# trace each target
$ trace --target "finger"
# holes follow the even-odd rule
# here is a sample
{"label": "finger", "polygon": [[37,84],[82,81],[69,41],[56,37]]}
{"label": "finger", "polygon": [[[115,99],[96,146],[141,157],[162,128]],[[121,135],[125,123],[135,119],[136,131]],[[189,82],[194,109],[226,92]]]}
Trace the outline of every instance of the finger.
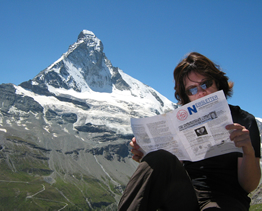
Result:
{"label": "finger", "polygon": [[226,125],[225,129],[226,128],[228,130],[236,130],[240,129],[245,128],[245,127],[237,123],[232,124]]}
{"label": "finger", "polygon": [[246,139],[250,139],[249,133],[249,129],[248,131],[244,126],[242,129],[238,129],[231,132],[230,137],[231,140],[234,141],[241,141]]}
{"label": "finger", "polygon": [[250,138],[249,133],[243,133],[240,135],[234,136],[234,133],[233,136],[230,137],[233,142],[234,142],[235,146],[240,148],[241,147],[248,148],[252,148],[252,144]]}
{"label": "finger", "polygon": [[248,145],[244,142],[246,141],[235,141],[234,143],[236,147],[240,148],[245,146]]}
{"label": "finger", "polygon": [[137,156],[141,158],[143,157],[143,153],[140,151],[135,149],[131,149],[131,153],[132,153]]}
{"label": "finger", "polygon": [[254,150],[252,145],[249,133],[249,130],[247,129],[243,126],[237,123],[233,123],[235,124],[227,125],[225,129],[232,130],[231,134],[230,135],[230,139],[235,142],[234,143],[236,147],[240,148],[242,147],[244,155],[245,154],[254,154]]}
{"label": "finger", "polygon": [[128,144],[132,147],[134,147],[134,142],[132,141]]}
{"label": "finger", "polygon": [[136,140],[134,136],[129,144],[132,148],[133,147],[136,145]]}
{"label": "finger", "polygon": [[136,162],[140,162],[141,158],[141,157],[135,155],[131,157],[133,158],[132,159],[136,161]]}
{"label": "finger", "polygon": [[140,147],[136,142],[131,141],[129,144],[132,148],[137,149],[141,148]]}
{"label": "finger", "polygon": [[249,130],[248,130],[243,126],[237,123],[235,123],[233,124],[227,125],[226,128],[228,130],[232,130],[230,134],[230,139],[233,141],[241,141],[247,138],[249,138]]}
{"label": "finger", "polygon": [[133,140],[129,143],[131,147],[135,149],[139,149],[140,147],[137,143],[135,137],[131,139]]}

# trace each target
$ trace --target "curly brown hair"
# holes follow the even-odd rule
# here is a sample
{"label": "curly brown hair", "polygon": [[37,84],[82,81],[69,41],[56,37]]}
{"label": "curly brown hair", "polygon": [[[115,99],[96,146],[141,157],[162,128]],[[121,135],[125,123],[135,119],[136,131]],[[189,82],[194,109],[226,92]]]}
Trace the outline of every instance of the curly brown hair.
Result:
{"label": "curly brown hair", "polygon": [[174,70],[173,77],[174,75],[175,85],[175,98],[178,100],[179,104],[183,105],[190,102],[190,101],[185,91],[185,88],[184,83],[185,77],[188,77],[189,73],[194,72],[204,76],[215,81],[218,90],[223,90],[226,97],[227,98],[232,96],[233,92],[233,82],[228,82],[228,78],[218,65],[216,64],[206,57],[196,52],[191,52],[178,64]]}

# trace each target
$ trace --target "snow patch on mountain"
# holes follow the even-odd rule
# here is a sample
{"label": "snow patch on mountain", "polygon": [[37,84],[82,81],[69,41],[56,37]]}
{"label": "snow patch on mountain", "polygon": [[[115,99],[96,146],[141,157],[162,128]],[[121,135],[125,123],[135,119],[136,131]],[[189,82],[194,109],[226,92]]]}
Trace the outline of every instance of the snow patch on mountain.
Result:
{"label": "snow patch on mountain", "polygon": [[[48,90],[56,95],[52,96],[39,95],[29,90],[24,89],[20,86],[16,86],[16,94],[32,97],[37,102],[44,108],[44,114],[50,109],[58,113],[73,113],[77,115],[77,122],[75,122],[73,126],[77,126],[89,123],[96,125],[103,125],[116,131],[119,133],[128,134],[132,133],[130,126],[130,118],[135,116],[133,114],[139,113],[142,116],[151,116],[156,115],[155,111],[158,110],[162,113],[169,110],[173,110],[174,108],[173,104],[160,94],[155,91],[165,104],[164,109],[159,101],[154,98],[150,91],[146,91],[149,88],[134,79],[133,84],[137,84],[141,88],[140,91],[145,93],[142,98],[138,97],[132,91],[122,91],[115,89],[113,93],[95,92],[91,90],[84,92],[78,92],[72,89],[67,90],[62,88],[56,88],[48,85]],[[68,98],[72,98],[75,100],[84,102],[91,107],[89,110],[84,110],[80,108],[75,104],[58,100],[55,96],[59,96]],[[121,120],[121,123],[112,120]]]}

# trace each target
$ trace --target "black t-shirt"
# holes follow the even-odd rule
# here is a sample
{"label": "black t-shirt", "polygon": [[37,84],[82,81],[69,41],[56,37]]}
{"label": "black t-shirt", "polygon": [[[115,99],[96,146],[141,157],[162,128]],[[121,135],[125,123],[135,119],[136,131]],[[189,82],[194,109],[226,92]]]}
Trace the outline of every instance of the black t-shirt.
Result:
{"label": "black t-shirt", "polygon": [[[232,197],[240,201],[244,206],[248,208],[250,203],[250,199],[247,192],[242,188],[238,182],[237,167],[238,157],[242,157],[242,153],[234,152],[210,158],[195,162],[184,161],[184,165],[188,173],[192,180],[194,187],[198,190],[202,191],[207,192],[206,197],[212,199],[212,198],[222,194],[224,196]],[[255,151],[255,156],[261,158],[260,151],[260,136],[256,121],[254,116],[243,110],[239,107],[230,105],[230,108],[233,120],[234,123],[238,123],[244,126],[249,130],[252,144]]]}

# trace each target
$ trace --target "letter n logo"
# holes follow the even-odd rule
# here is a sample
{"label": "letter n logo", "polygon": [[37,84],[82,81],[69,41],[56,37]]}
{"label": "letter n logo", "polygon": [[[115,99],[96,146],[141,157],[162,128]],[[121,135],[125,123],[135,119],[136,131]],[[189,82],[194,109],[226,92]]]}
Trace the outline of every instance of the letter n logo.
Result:
{"label": "letter n logo", "polygon": [[188,111],[191,116],[192,114],[192,112],[197,113],[197,110],[194,104],[191,109],[191,107],[188,107]]}

